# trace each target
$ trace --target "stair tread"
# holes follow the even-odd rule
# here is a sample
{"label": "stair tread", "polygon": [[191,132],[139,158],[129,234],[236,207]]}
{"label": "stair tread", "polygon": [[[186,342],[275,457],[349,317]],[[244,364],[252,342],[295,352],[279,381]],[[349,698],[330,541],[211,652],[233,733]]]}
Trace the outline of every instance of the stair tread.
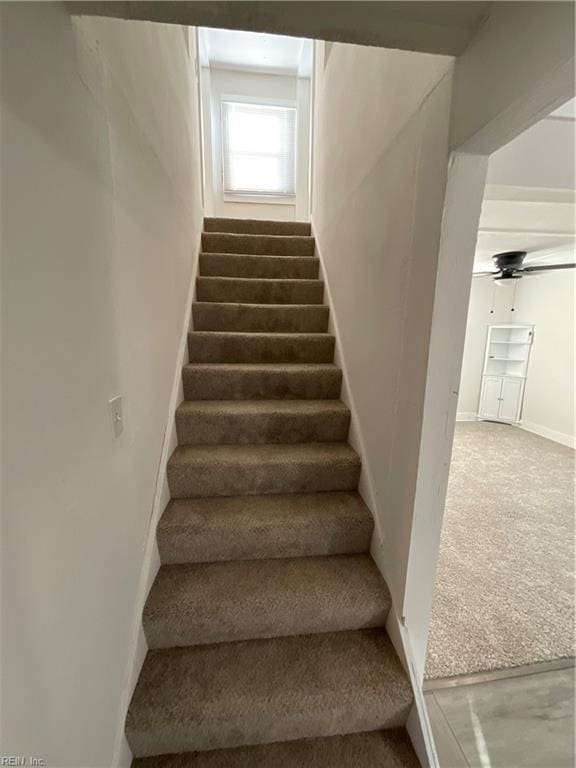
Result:
{"label": "stair tread", "polygon": [[313,256],[315,244],[314,238],[308,235],[238,233],[230,233],[202,232],[202,252],[233,253],[241,253],[275,255],[279,254],[302,256]]}
{"label": "stair tread", "polygon": [[304,263],[316,262],[319,263],[319,258],[312,256],[292,256],[284,254],[260,254],[221,252],[200,251],[199,257],[220,257],[243,260],[245,259],[252,260],[271,260],[281,262],[288,264],[300,261]]}
{"label": "stair tread", "polygon": [[258,283],[266,286],[270,286],[274,284],[283,285],[307,285],[312,284],[323,285],[323,280],[316,278],[268,278],[217,276],[203,276],[201,275],[197,277],[197,281],[205,283],[219,283],[224,285],[239,284],[254,285]]}
{"label": "stair tread", "polygon": [[373,527],[372,516],[359,494],[354,492],[326,492],[307,494],[288,494],[171,500],[160,520],[156,534],[162,563],[197,562],[279,557],[292,557],[364,552],[368,551]]}
{"label": "stair tread", "polygon": [[421,768],[405,728],[357,733],[339,736],[306,739],[222,750],[165,755],[138,759],[133,763],[132,768],[279,768],[375,768]]}
{"label": "stair tread", "polygon": [[310,236],[311,228],[310,222],[292,220],[250,219],[223,217],[205,217],[204,222],[204,231],[216,233],[249,233],[253,232],[257,234],[286,234]]}
{"label": "stair tread", "polygon": [[233,307],[244,308],[257,308],[268,311],[279,310],[283,312],[296,312],[300,311],[309,312],[316,311],[320,308],[329,312],[328,306],[323,304],[279,304],[269,303],[230,301],[232,302],[209,302],[198,300],[193,302],[193,306],[200,306],[212,308],[218,307],[227,308]]}
{"label": "stair tread", "polygon": [[323,281],[316,278],[266,278],[244,277],[204,276],[198,276],[196,283],[197,300],[205,302],[232,303],[289,304],[300,304],[323,305],[324,287]]}
{"label": "stair tread", "polygon": [[167,753],[214,749],[396,727],[404,725],[413,697],[408,679],[384,630],[368,629],[149,651],[145,659],[127,716],[127,737],[135,757]]}
{"label": "stair tread", "polygon": [[222,445],[180,446],[176,448],[169,460],[170,465],[194,464],[198,466],[218,464],[223,472],[227,465],[242,464],[248,466],[261,466],[268,463],[273,465],[277,463],[287,464],[292,463],[307,462],[321,464],[326,464],[335,461],[359,461],[359,457],[347,442],[333,443],[264,444],[260,445]]}
{"label": "stair tread", "polygon": [[280,255],[276,256],[268,255],[201,253],[199,259],[199,276],[249,277],[264,279],[285,278],[318,279],[320,263],[317,257],[307,256],[301,257]]}
{"label": "stair tread", "polygon": [[193,321],[195,330],[251,332],[328,332],[329,310],[327,306],[318,304],[267,304],[243,302],[197,301],[193,303]]}
{"label": "stair tread", "polygon": [[369,554],[352,554],[315,557],[265,559],[196,564],[163,565],[157,575],[146,602],[143,621],[149,648],[162,648],[355,629],[384,626],[390,606],[390,593]]}
{"label": "stair tread", "polygon": [[235,331],[191,331],[188,336],[188,345],[190,360],[194,362],[226,362],[230,363],[239,362],[270,363],[311,362],[324,363],[333,362],[335,341],[334,335],[325,332]]}
{"label": "stair tread", "polygon": [[176,408],[176,423],[178,443],[182,445],[290,443],[319,442],[335,442],[347,439],[350,421],[350,411],[345,404],[336,399],[316,400],[309,399],[297,400],[252,399],[248,400],[185,400]]}
{"label": "stair tread", "polygon": [[341,370],[335,363],[198,363],[192,362],[185,365],[183,369],[203,371],[215,371],[223,373],[230,372],[260,372],[264,373],[273,372],[283,373],[298,372],[306,373],[313,372],[332,372]]}
{"label": "stair tread", "polygon": [[259,331],[255,332],[239,331],[197,331],[193,330],[189,332],[189,336],[204,336],[207,338],[225,337],[238,338],[246,337],[249,341],[251,339],[266,338],[277,341],[279,339],[285,338],[288,340],[324,339],[328,337],[333,338],[333,334],[322,332],[279,332]]}
{"label": "stair tread", "polygon": [[305,493],[329,491],[349,491],[357,488],[361,466],[360,458],[346,442],[304,443],[281,443],[178,446],[169,460],[167,470],[169,488],[173,498],[255,495],[283,493]]}
{"label": "stair tread", "polygon": [[227,401],[219,400],[211,401],[207,400],[199,401],[183,400],[177,408],[176,413],[185,416],[193,416],[197,414],[207,414],[262,415],[278,413],[285,414],[303,415],[317,413],[348,413],[350,409],[340,400],[333,399],[317,400],[266,400],[233,400]]}

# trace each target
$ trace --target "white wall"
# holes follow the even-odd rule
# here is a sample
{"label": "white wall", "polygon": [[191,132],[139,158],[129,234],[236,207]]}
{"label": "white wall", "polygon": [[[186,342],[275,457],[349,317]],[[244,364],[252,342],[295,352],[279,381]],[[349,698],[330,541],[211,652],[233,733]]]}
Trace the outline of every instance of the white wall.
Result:
{"label": "white wall", "polygon": [[552,118],[542,120],[524,132],[513,141],[507,144],[494,153],[490,158],[487,177],[487,184],[521,187],[541,187],[549,189],[572,189],[576,188],[574,159],[575,123],[572,119]]}
{"label": "white wall", "polygon": [[460,151],[486,155],[494,152],[566,101],[574,96],[575,75],[574,56],[575,4],[563,2],[495,2],[490,5],[488,17],[456,62],[453,106],[451,122],[451,147]]}
{"label": "white wall", "polygon": [[[80,20],[76,33],[63,5],[51,3],[13,3],[1,5],[2,233],[2,753],[36,755],[52,766],[110,766],[122,721],[121,706],[137,605],[137,593],[178,350],[201,223],[197,124],[193,67],[182,28],[111,20]],[[125,433],[114,440],[108,410],[109,397],[124,396]]]}
{"label": "white wall", "polygon": [[[268,74],[227,69],[202,67],[202,76],[205,130],[209,138],[204,150],[205,164],[210,167],[206,189],[207,211],[210,215],[228,217],[285,220],[293,220],[297,217],[302,220],[308,219],[307,195],[308,191],[309,137],[308,131],[310,108],[308,79],[289,76]],[[266,100],[278,100],[291,102],[298,110],[297,153],[297,195],[288,202],[262,202],[256,197],[240,201],[224,200],[222,185],[222,165],[220,104],[223,96],[235,96]]]}
{"label": "white wall", "polygon": [[477,414],[485,348],[487,325],[494,323],[527,323],[535,325],[534,341],[532,346],[526,383],[521,425],[544,436],[569,445],[574,443],[574,350],[575,342],[574,319],[574,270],[562,270],[522,278],[516,285],[516,293],[514,299],[514,286],[497,287],[491,278],[474,278],[472,286],[457,414],[461,418],[471,418]]}
{"label": "white wall", "polygon": [[415,474],[417,465],[430,324],[447,164],[447,146],[452,60],[442,57],[334,44],[326,63],[322,44],[317,44],[312,221],[333,307],[347,383],[364,464],[362,485],[367,491],[381,537],[374,553],[383,569],[397,607],[401,607],[411,524]]}
{"label": "white wall", "polygon": [[574,270],[544,273],[544,274],[522,279],[517,298],[517,313],[519,322],[531,322],[535,324],[534,342],[531,352],[522,416],[522,426],[551,439],[555,439],[575,447],[574,403],[575,339],[574,312],[575,294]]}

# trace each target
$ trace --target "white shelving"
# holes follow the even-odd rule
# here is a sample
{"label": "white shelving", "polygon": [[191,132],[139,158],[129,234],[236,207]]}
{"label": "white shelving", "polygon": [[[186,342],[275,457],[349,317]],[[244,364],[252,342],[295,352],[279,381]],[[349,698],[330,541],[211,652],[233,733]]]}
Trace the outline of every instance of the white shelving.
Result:
{"label": "white shelving", "polygon": [[509,423],[520,421],[523,396],[534,329],[534,325],[493,325],[488,327],[486,348],[479,407],[479,418],[502,421]]}

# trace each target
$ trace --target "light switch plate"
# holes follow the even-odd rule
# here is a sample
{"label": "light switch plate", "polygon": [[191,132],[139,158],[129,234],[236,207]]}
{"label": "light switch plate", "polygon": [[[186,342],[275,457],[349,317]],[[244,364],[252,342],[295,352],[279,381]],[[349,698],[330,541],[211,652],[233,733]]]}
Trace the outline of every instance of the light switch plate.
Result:
{"label": "light switch plate", "polygon": [[121,395],[109,400],[109,409],[112,422],[112,426],[114,437],[119,437],[123,431],[123,422],[122,399]]}

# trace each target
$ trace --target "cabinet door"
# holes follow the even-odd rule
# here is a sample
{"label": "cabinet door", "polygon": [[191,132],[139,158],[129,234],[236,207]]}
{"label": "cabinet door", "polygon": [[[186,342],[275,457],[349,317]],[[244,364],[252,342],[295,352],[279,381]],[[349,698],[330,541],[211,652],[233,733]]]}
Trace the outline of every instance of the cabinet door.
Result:
{"label": "cabinet door", "polygon": [[502,388],[502,377],[484,376],[483,379],[480,406],[480,416],[489,419],[495,419],[499,418],[501,390]]}
{"label": "cabinet door", "polygon": [[504,378],[502,383],[499,418],[506,421],[518,421],[520,409],[522,390],[522,379]]}

